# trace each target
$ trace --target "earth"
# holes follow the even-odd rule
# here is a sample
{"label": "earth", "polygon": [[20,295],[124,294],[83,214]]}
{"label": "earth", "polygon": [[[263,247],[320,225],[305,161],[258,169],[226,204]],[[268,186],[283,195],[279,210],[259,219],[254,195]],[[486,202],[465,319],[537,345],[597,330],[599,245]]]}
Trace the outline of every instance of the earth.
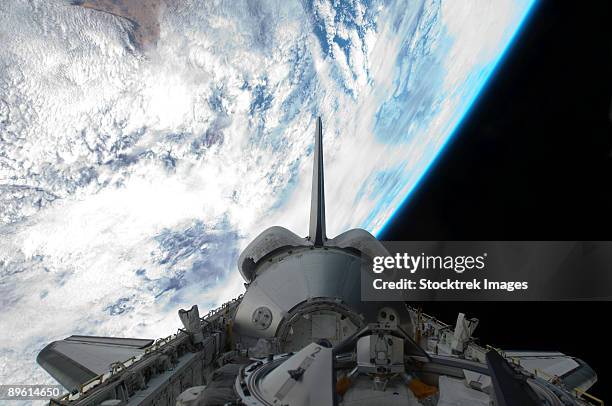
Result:
{"label": "earth", "polygon": [[[0,307],[0,384],[54,383],[35,363],[36,355],[47,343],[74,334],[152,338],[169,335],[180,326],[176,310],[198,304],[203,312],[242,292],[243,285],[235,264],[240,250],[264,228],[280,224],[303,236],[307,233],[315,117],[323,116],[328,234],[330,238],[347,229],[358,226],[378,234],[435,159],[484,86],[532,8],[533,0],[399,1],[237,1],[147,1],[148,13],[118,1],[6,0],[0,10]],[[138,20],[148,23],[145,32],[139,31]]]}

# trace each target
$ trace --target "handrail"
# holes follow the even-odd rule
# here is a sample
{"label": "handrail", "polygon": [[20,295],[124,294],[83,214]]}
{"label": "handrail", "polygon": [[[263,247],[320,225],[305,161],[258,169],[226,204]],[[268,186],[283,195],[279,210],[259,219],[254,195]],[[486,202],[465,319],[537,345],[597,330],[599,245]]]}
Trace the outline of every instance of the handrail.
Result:
{"label": "handrail", "polygon": [[[573,391],[578,398],[583,398],[582,400],[586,400],[591,404],[596,404],[600,406],[604,406],[604,401],[587,392],[583,390],[578,388],[574,388]],[[556,375],[550,374],[540,369],[535,368],[534,372],[536,377],[539,373],[550,382],[554,384],[556,382],[560,381],[560,377]],[[586,397],[588,399],[585,399],[582,397]],[[594,401],[595,403],[590,402]]]}
{"label": "handrail", "polygon": [[[426,313],[421,311],[421,316],[428,319],[441,325],[443,329],[451,327],[450,325]],[[416,312],[419,310],[415,308],[410,306],[407,306],[409,310]]]}
{"label": "handrail", "polygon": [[581,389],[575,387],[574,391],[579,397],[583,397],[584,396],[588,398],[588,400],[591,400],[595,402],[600,406],[604,406],[604,401]]}

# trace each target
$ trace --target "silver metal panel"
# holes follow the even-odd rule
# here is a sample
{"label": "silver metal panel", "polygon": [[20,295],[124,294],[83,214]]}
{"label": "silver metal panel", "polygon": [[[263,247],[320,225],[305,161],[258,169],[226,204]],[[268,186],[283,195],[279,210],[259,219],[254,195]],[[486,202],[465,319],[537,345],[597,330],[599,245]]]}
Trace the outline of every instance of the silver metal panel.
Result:
{"label": "silver metal panel", "polygon": [[580,366],[577,362],[570,357],[564,356],[557,356],[555,357],[534,357],[527,358],[517,357],[518,361],[523,368],[532,373],[540,372],[544,372],[545,376],[562,376]]}
{"label": "silver metal panel", "polygon": [[[144,340],[140,342],[130,339],[89,337],[78,336],[78,340],[73,336],[65,340],[53,342],[45,347],[38,355],[37,362],[52,376],[67,389],[74,390],[81,384],[98,375],[109,371],[111,362],[124,361],[135,355],[139,355],[144,351],[138,346],[151,340]],[[126,346],[119,345],[125,339]]]}
{"label": "silver metal panel", "polygon": [[[306,247],[294,250],[290,256],[285,252],[271,258],[271,262],[264,263],[257,270],[258,276],[248,287],[236,314],[235,328],[238,333],[254,337],[273,337],[279,324],[288,312],[301,303],[309,299],[322,297],[343,299],[353,304],[360,304],[360,284],[351,282],[355,279],[359,279],[359,258],[353,254],[338,249],[310,248]],[[258,328],[252,321],[253,311],[261,307],[266,307],[270,309],[273,319],[271,324],[265,331]]]}
{"label": "silver metal panel", "polygon": [[312,337],[320,339],[322,338],[327,339],[335,338],[337,335],[337,315],[323,314],[315,314],[311,316],[312,318]]}
{"label": "silver metal panel", "polygon": [[344,406],[423,406],[400,378],[394,379],[387,383],[384,391],[377,390],[373,390],[373,381],[370,376],[361,375],[356,378],[347,392],[343,397],[339,405]]}
{"label": "silver metal panel", "polygon": [[255,265],[263,258],[274,251],[284,247],[288,247],[307,246],[312,244],[308,241],[285,228],[278,226],[274,226],[265,230],[254,239],[243,251],[239,257],[238,262],[238,267],[241,274],[246,282],[251,282],[255,277]]}
{"label": "silver metal panel", "polygon": [[[237,311],[234,324],[234,330],[239,335],[245,335],[251,337],[266,338],[273,337],[279,324],[283,317],[284,311],[265,291],[263,291],[257,281],[250,285],[244,297],[242,302]],[[263,330],[256,327],[252,320],[253,314],[259,307],[267,307],[270,311],[272,315],[272,322],[267,329]],[[245,299],[248,299],[245,305]]]}
{"label": "silver metal panel", "polygon": [[[351,261],[354,256],[337,250],[315,249],[310,255],[302,257],[296,265],[301,267],[307,282],[309,291],[309,298],[321,297],[334,298],[342,298],[347,296],[343,294],[345,284],[346,276],[351,270],[351,266],[357,266],[356,276],[359,276],[359,260]],[[350,295],[360,294],[360,292],[351,292]]]}
{"label": "silver metal panel", "polygon": [[123,338],[91,336],[75,335],[71,336],[64,339],[64,341],[101,344],[112,345],[116,346],[125,347],[144,348],[152,344],[155,341],[151,339]]}
{"label": "silver metal panel", "polygon": [[466,386],[463,381],[445,376],[439,376],[439,398],[438,405],[441,406],[468,405],[481,406],[489,406],[491,400],[488,394],[473,389]]}
{"label": "silver metal panel", "polygon": [[389,255],[387,250],[372,234],[365,230],[361,229],[351,229],[329,240],[326,244],[328,246],[333,246],[341,248],[353,248],[365,254],[371,258],[375,256],[385,256]]}
{"label": "silver metal panel", "polygon": [[[258,384],[259,393],[270,403],[296,406],[319,405],[333,405],[332,370],[332,350],[315,344],[310,344],[265,375]],[[289,370],[295,370],[299,368],[303,368],[303,375],[296,380],[289,374]]]}
{"label": "silver metal panel", "polygon": [[300,249],[290,256],[264,266],[256,282],[258,286],[270,296],[286,313],[297,304],[310,297],[310,291],[305,270],[300,269],[299,259],[304,255],[310,255],[310,249]]}
{"label": "silver metal panel", "polygon": [[95,373],[104,373],[109,371],[111,362],[124,361],[131,357],[142,353],[142,350],[128,347],[123,347],[111,346],[100,344],[78,343],[64,341],[56,342],[54,350],[78,362],[85,367]]}

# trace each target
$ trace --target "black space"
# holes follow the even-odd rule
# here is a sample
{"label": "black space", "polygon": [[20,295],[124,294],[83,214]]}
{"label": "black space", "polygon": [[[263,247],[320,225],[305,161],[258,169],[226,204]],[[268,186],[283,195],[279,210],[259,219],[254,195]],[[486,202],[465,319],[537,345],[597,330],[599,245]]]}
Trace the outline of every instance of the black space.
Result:
{"label": "black space", "polygon": [[[537,5],[506,57],[447,147],[380,237],[384,240],[612,240],[612,126],[611,122],[612,82],[612,19],[608,2],[544,0]],[[612,358],[606,333],[610,327],[612,302],[550,303],[535,302],[473,303],[421,303],[422,310],[452,324],[459,310],[482,321],[475,334],[482,342],[504,348],[558,350],[584,359],[597,371],[600,382],[590,391],[606,400],[612,400],[608,387]]]}

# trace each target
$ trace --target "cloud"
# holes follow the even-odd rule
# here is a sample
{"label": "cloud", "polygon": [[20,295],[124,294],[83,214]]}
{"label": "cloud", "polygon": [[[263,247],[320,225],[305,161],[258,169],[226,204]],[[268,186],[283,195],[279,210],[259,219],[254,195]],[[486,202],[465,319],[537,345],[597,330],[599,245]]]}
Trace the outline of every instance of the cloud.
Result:
{"label": "cloud", "polygon": [[176,310],[198,302],[203,311],[241,292],[242,282],[234,264],[238,253],[260,230],[279,223],[304,236],[307,229],[314,117],[323,115],[329,236],[360,225],[377,232],[430,164],[483,83],[473,80],[471,67],[490,69],[508,37],[498,33],[496,45],[479,31],[463,36],[459,19],[476,18],[480,27],[514,33],[525,5],[502,9],[483,7],[464,13],[429,0],[406,7],[398,3],[268,2],[172,2],[160,13],[160,36],[156,47],[144,54],[133,53],[126,24],[112,15],[66,6],[61,2],[13,0],[0,13],[0,192],[0,201],[7,203],[0,225],[0,293],[4,293],[0,323],[15,333],[0,339],[0,375],[21,382],[50,382],[50,378],[33,364],[36,354],[47,342],[77,333],[86,334],[153,337],[171,332],[179,325]]}

